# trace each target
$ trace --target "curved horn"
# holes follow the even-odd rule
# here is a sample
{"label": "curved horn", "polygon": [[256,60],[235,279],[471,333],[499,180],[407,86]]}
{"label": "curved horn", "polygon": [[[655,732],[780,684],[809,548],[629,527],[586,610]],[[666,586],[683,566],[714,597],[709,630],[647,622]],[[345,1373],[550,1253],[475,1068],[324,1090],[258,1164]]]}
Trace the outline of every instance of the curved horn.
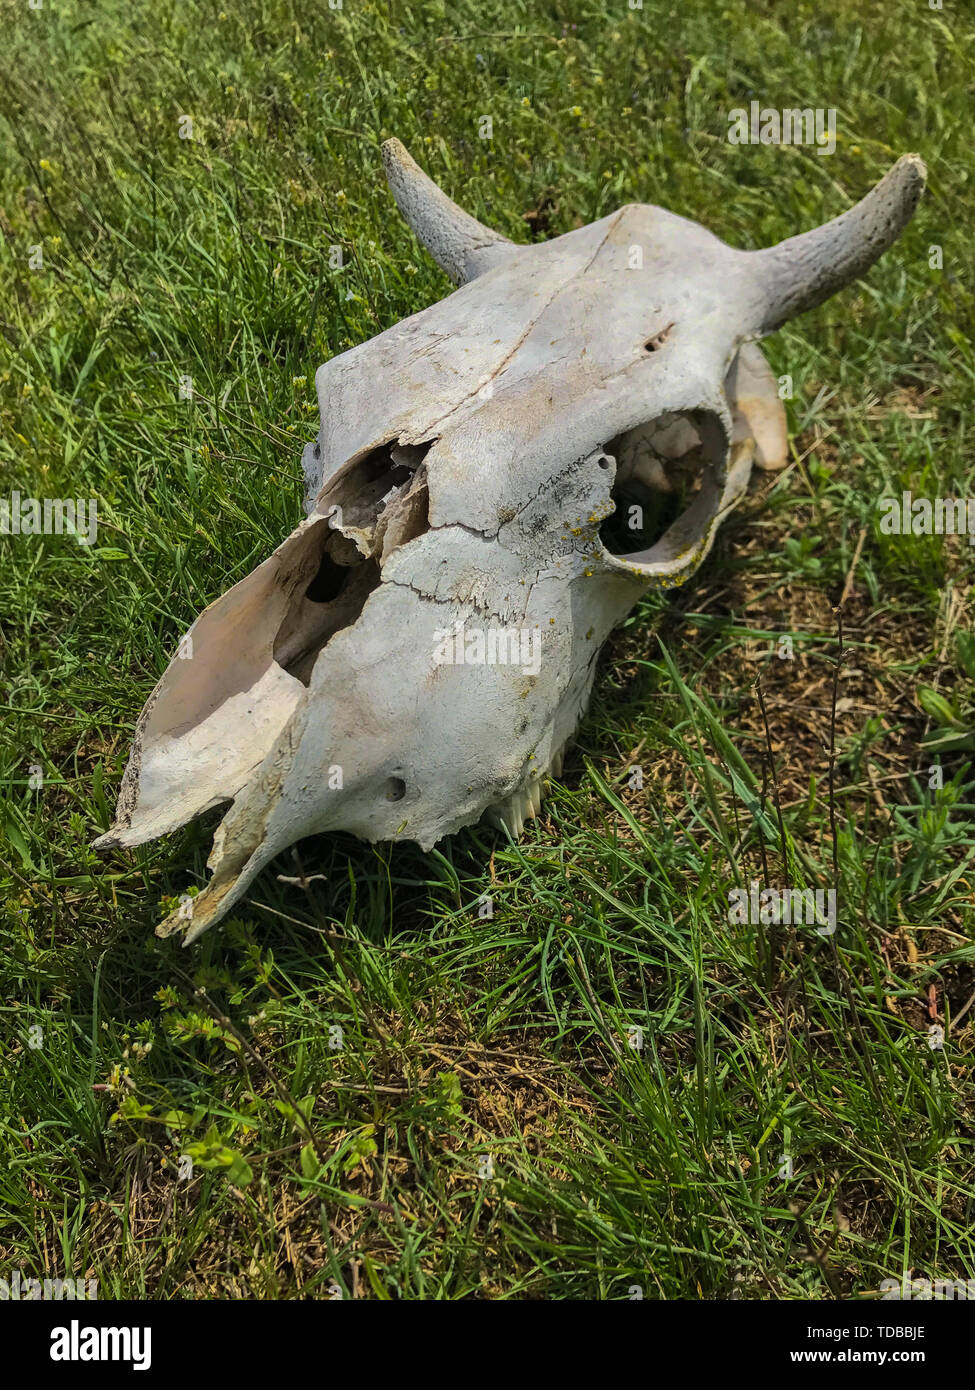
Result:
{"label": "curved horn", "polygon": [[451,201],[443,192],[418,166],[398,139],[393,138],[383,143],[382,152],[387,180],[402,215],[421,243],[456,284],[466,283],[502,261],[516,249],[513,243],[476,220]]}
{"label": "curved horn", "polygon": [[903,155],[876,186],[854,207],[822,226],[753,254],[764,301],[760,333],[771,333],[792,316],[814,307],[861,275],[887,250],[910,220],[924,187],[927,172],[923,161],[917,154]]}

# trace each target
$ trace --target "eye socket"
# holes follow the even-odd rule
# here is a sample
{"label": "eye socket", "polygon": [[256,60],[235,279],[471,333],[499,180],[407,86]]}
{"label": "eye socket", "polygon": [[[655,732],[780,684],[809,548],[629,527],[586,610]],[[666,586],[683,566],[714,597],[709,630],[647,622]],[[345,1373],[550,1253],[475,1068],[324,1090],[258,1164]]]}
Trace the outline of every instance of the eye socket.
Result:
{"label": "eye socket", "polygon": [[406,793],[406,784],[401,778],[395,777],[391,777],[386,781],[384,789],[384,796],[387,801],[393,802],[397,802],[403,799]]}
{"label": "eye socket", "polygon": [[664,536],[690,504],[700,484],[704,459],[701,453],[701,440],[691,415],[662,415],[608,442],[605,452],[616,460],[616,473],[610,494],[616,510],[600,526],[600,539],[609,554],[622,557],[645,552]]}
{"label": "eye socket", "polygon": [[611,495],[616,510],[600,525],[600,540],[607,554],[628,561],[628,566],[656,576],[693,574],[704,555],[721,502],[730,444],[724,418],[704,407],[660,415],[608,442],[605,447],[618,460]]}

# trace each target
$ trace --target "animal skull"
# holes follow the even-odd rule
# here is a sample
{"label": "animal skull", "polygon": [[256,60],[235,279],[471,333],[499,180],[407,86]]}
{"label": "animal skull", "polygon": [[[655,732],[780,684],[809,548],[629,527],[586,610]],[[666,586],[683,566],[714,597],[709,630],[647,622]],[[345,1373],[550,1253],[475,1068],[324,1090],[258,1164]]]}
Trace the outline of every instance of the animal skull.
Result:
{"label": "animal skull", "polygon": [[[634,205],[543,244],[515,245],[463,213],[392,139],[382,148],[392,193],[413,231],[460,288],[449,297],[321,366],[315,376],[322,428],[303,454],[307,517],[265,562],[201,614],[189,632],[192,657],[171,662],[139,717],[113,827],[96,844],[128,847],[161,836],[222,802],[233,802],[214,836],[210,880],[187,920],[177,912],[157,929],[162,936],[184,928],[186,945],[226,913],[269,860],[305,835],[346,830],[370,841],[410,839],[426,849],[490,811],[515,837],[539,810],[545,777],[555,772],[588,702],[600,646],[649,585],[681,585],[707,554],[719,523],[743,495],[753,463],[771,469],[786,461],[785,419],[770,371],[754,341],[865,273],[907,224],[923,188],[925,169],[917,155],[903,156],[860,204],[818,229],[758,252],[735,251],[699,225],[655,206]],[[683,485],[687,509],[659,536],[609,539],[604,523],[616,510],[612,491],[638,508]]]}

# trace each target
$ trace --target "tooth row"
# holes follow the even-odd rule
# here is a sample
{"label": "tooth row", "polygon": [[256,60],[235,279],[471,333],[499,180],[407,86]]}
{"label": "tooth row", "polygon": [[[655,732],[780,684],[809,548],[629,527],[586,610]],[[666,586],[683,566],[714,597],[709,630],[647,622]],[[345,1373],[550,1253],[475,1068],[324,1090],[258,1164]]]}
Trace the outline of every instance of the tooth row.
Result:
{"label": "tooth row", "polygon": [[566,744],[552,755],[548,770],[534,772],[527,786],[517,790],[504,800],[489,808],[488,817],[495,825],[506,827],[514,839],[520,838],[526,821],[540,815],[544,792],[542,783],[552,776],[561,777]]}

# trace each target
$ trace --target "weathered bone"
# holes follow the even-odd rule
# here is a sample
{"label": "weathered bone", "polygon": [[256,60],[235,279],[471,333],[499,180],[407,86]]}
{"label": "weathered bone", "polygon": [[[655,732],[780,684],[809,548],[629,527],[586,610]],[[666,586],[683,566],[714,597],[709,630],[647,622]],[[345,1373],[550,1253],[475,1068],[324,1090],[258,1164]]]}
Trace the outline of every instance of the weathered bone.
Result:
{"label": "weathered bone", "polygon": [[402,215],[426,249],[456,284],[465,283],[504,261],[516,248],[509,240],[480,223],[452,202],[434,182],[420,169],[399,140],[392,139],[383,144],[382,151],[387,180]]}
{"label": "weathered bone", "polygon": [[773,332],[789,318],[813,308],[864,273],[893,244],[912,216],[925,185],[926,168],[918,155],[904,155],[858,204],[823,226],[787,240],[771,248],[755,253],[757,273],[766,286],[766,304],[761,323],[762,334]]}
{"label": "weathered bone", "polygon": [[[394,196],[417,235],[461,288],[444,300],[323,365],[316,377],[322,427],[303,455],[308,516],[268,560],[202,613],[191,629],[192,656],[169,665],[138,721],[114,824],[98,845],[133,846],[168,832],[221,802],[233,802],[215,834],[207,888],[194,900],[191,921],[175,913],[158,929],[162,936],[183,928],[186,944],[225,914],[269,860],[303,836],[342,829],[372,841],[410,839],[425,848],[489,812],[516,836],[540,807],[544,778],[554,773],[586,707],[602,642],[648,586],[682,584],[707,554],[718,526],[746,489],[751,466],[780,467],[788,452],[784,412],[756,339],[861,274],[895,238],[916,204],[925,172],[917,156],[905,156],[860,204],[824,227],[759,253],[733,250],[697,224],[655,207],[634,205],[547,243],[515,246],[466,215],[391,140],[383,151]],[[685,510],[662,535],[630,538],[612,525],[674,488],[686,491]]]}

